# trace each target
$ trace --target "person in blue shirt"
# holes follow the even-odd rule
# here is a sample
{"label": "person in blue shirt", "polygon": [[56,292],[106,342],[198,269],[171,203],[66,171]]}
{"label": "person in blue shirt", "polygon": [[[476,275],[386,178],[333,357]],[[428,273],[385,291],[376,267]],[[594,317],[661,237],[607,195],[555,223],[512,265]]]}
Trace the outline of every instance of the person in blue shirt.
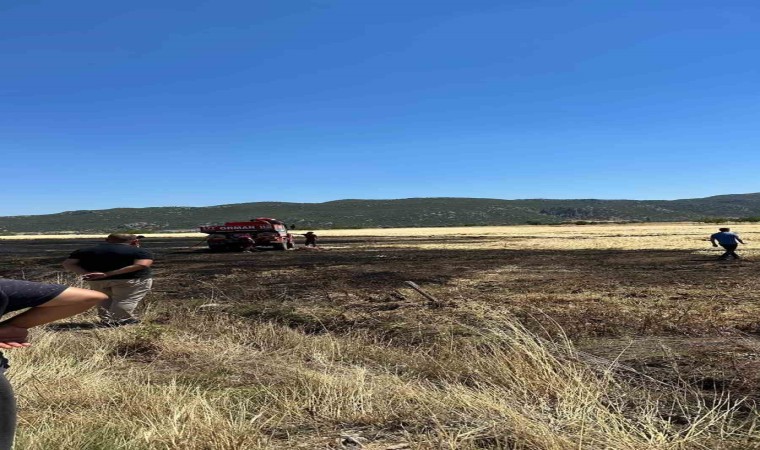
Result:
{"label": "person in blue shirt", "polygon": [[730,228],[719,228],[719,232],[711,235],[710,240],[713,246],[717,248],[719,243],[726,251],[719,259],[726,260],[732,257],[736,259],[740,258],[735,252],[738,246],[738,243],[745,244],[736,233],[730,231]]}

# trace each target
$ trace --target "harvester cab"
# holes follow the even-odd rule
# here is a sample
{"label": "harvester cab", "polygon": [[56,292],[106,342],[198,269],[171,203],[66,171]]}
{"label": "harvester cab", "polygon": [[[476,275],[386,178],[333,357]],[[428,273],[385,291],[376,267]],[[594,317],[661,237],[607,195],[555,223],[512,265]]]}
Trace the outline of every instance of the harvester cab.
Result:
{"label": "harvester cab", "polygon": [[270,218],[256,218],[245,222],[227,222],[223,225],[207,226],[200,227],[200,231],[208,234],[207,243],[211,251],[242,251],[249,250],[253,247],[270,247],[280,250],[287,250],[295,247],[293,236],[288,232],[285,224],[278,220]]}

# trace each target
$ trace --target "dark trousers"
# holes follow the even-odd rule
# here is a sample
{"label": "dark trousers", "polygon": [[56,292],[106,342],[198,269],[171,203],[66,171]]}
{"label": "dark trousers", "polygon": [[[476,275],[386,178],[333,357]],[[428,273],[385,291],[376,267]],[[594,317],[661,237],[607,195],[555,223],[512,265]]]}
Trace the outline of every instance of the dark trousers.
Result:
{"label": "dark trousers", "polygon": [[16,425],[16,404],[14,394],[11,386],[3,373],[5,368],[0,367],[0,450],[10,450],[13,443]]}
{"label": "dark trousers", "polygon": [[721,244],[721,246],[727,251],[719,258],[722,259],[727,259],[730,257],[734,257],[732,258],[738,259],[740,258],[735,252],[738,246],[738,244]]}

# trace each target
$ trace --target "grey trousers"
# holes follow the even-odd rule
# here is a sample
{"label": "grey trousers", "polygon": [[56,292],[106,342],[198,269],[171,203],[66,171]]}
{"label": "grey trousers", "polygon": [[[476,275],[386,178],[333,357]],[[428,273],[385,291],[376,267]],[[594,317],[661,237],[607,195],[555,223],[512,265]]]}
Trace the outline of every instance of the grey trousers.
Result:
{"label": "grey trousers", "polygon": [[13,443],[16,425],[16,403],[12,387],[4,375],[5,367],[0,367],[0,450],[11,450]]}
{"label": "grey trousers", "polygon": [[138,304],[149,292],[152,286],[152,279],[124,279],[96,280],[88,281],[91,289],[104,293],[109,296],[109,299],[102,302],[98,308],[98,314],[101,320],[110,321],[115,321],[135,318],[133,311],[137,308]]}

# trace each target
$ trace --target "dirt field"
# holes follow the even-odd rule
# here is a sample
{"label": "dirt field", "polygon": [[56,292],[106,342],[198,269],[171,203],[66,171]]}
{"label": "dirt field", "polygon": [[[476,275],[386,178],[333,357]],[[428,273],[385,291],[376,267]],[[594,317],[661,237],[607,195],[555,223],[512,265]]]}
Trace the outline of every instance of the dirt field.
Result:
{"label": "dirt field", "polygon": [[[148,325],[172,327],[174,311],[188,311],[203,315],[222,313],[244,321],[271,322],[303,332],[305,337],[363,335],[384,348],[417,350],[476,339],[474,330],[495,328],[505,316],[524,325],[530,332],[553,341],[568,339],[581,353],[616,361],[636,376],[694,390],[706,401],[730,394],[732,398],[747,397],[742,410],[753,411],[753,403],[760,399],[760,285],[757,275],[760,255],[753,245],[760,232],[760,226],[734,226],[749,245],[738,249],[745,259],[721,263],[705,238],[717,227],[682,224],[642,226],[507,227],[449,229],[319,232],[321,250],[269,251],[218,254],[205,251],[198,237],[147,237],[143,246],[156,253],[155,291],[146,303]],[[73,281],[60,273],[60,262],[71,250],[97,241],[90,239],[41,239],[0,241],[0,277]],[[150,370],[160,367],[162,376],[182,376],[182,363],[153,357],[130,360],[130,364],[150,364]],[[242,380],[217,374],[212,379],[228,387],[248,385]],[[404,284],[409,279],[441,302],[436,305]],[[473,448],[497,448],[496,444],[472,443]]]}

